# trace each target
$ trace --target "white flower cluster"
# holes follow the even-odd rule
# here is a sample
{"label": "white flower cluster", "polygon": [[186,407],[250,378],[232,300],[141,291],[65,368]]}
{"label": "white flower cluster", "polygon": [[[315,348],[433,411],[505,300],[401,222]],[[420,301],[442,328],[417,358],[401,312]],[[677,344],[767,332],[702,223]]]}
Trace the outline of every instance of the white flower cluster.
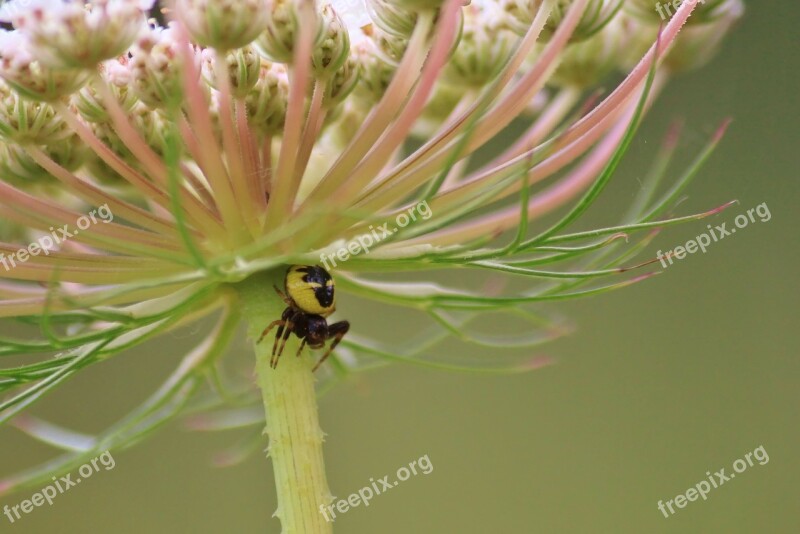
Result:
{"label": "white flower cluster", "polygon": [[[39,168],[14,145],[22,141],[37,144],[53,157],[65,153],[61,159],[72,168],[80,164],[86,150],[51,146],[78,139],[73,135],[51,133],[64,125],[54,111],[62,105],[77,112],[93,133],[133,167],[139,166],[110,122],[106,99],[110,92],[134,128],[156,153],[163,153],[165,114],[185,106],[185,84],[202,79],[201,91],[218,126],[220,94],[224,90],[241,103],[243,113],[261,140],[282,134],[289,98],[289,73],[294,65],[301,30],[311,31],[311,91],[317,91],[324,119],[319,126],[320,138],[334,149],[349,140],[355,128],[384,94],[395,75],[421,21],[427,19],[429,43],[437,22],[440,1],[338,0],[316,4],[311,0],[176,0],[168,14],[176,19],[163,27],[146,17],[155,0],[12,0],[0,7],[0,20],[13,24],[14,31],[0,30],[0,123],[0,145],[17,163],[12,174],[20,178],[42,174],[23,170]],[[475,94],[492,82],[540,12],[550,9],[541,44],[534,48],[534,61],[573,0],[473,0],[460,10],[460,31],[414,132],[423,135],[438,128],[468,94]],[[637,2],[622,4],[624,0],[591,0],[547,84],[552,88],[588,89],[617,68],[627,69],[626,58],[639,56],[654,40],[659,27],[637,12]],[[694,68],[710,54],[697,52],[722,36],[708,22],[675,46],[685,52],[671,60],[674,68]],[[103,182],[115,173],[91,157],[86,167]],[[736,16],[729,6],[742,0],[724,0],[713,12],[727,14],[726,25]],[[420,70],[426,48],[417,46]],[[40,118],[50,117],[51,126],[43,127]]]}

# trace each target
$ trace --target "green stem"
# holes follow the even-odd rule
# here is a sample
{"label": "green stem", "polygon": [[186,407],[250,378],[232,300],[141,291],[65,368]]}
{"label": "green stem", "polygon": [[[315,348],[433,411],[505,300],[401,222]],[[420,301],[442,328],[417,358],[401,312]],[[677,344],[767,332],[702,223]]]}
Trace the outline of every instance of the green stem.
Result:
{"label": "green stem", "polygon": [[[327,506],[332,500],[326,479],[322,449],[323,433],[319,425],[317,401],[312,370],[314,362],[307,353],[300,357],[295,356],[300,343],[295,336],[290,337],[276,370],[269,367],[275,330],[259,344],[255,344],[258,384],[262,391],[267,424],[266,431],[269,437],[269,453],[273,466],[278,498],[278,507],[275,515],[280,519],[284,534],[332,534],[332,525],[320,511],[321,504]],[[280,317],[285,305],[274,291],[273,286],[282,287],[284,271],[272,271],[255,275],[236,285],[243,304],[243,313],[248,322],[248,336],[255,341],[266,326]]]}

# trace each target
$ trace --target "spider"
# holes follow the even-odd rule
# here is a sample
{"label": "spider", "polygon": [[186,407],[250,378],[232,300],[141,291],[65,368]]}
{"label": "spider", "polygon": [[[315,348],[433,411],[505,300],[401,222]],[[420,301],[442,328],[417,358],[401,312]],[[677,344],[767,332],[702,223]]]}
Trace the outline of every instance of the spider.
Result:
{"label": "spider", "polygon": [[312,370],[312,373],[323,363],[349,330],[350,325],[348,321],[341,321],[328,325],[326,318],[335,311],[334,281],[329,272],[322,267],[305,265],[292,265],[287,271],[284,281],[284,292],[274,285],[275,291],[287,305],[280,319],[272,322],[264,329],[257,343],[261,342],[274,327],[278,326],[273,347],[270,367],[275,369],[282,354],[286,343],[292,332],[302,341],[297,353],[298,358],[307,343],[311,349],[319,349],[324,347],[327,340],[333,338],[332,342],[324,354]]}

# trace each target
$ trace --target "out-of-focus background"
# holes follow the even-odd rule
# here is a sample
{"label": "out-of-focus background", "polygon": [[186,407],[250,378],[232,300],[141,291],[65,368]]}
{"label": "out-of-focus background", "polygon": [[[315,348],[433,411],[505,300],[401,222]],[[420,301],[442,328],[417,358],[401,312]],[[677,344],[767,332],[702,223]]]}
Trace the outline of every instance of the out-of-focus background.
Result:
{"label": "out-of-focus background", "polygon": [[[672,82],[648,118],[604,203],[609,213],[626,208],[671,119],[687,120],[674,171],[689,163],[725,116],[735,118],[727,137],[691,188],[680,213],[700,211],[737,198],[740,202],[710,223],[731,225],[735,216],[766,202],[773,219],[754,224],[667,269],[661,276],[622,291],[556,305],[556,311],[570,317],[579,328],[575,334],[541,350],[557,359],[556,365],[527,375],[490,377],[392,366],[335,389],[321,400],[329,478],[334,494],[342,498],[426,454],[433,466],[431,474],[417,476],[336,519],[336,530],[343,533],[405,532],[482,534],[489,532],[659,532],[800,533],[800,426],[798,422],[800,362],[798,303],[800,147],[798,143],[800,64],[797,53],[800,10],[793,2],[748,2],[748,13],[710,66]],[[114,453],[116,465],[13,524],[0,516],[0,532],[139,533],[279,532],[271,467],[261,454],[232,469],[210,468],[211,456],[237,437],[191,433],[174,424],[132,450]],[[88,370],[43,403],[41,413],[80,430],[106,426],[157,384],[191,340],[189,331]],[[666,519],[656,504],[673,498],[724,467],[730,475],[733,462],[762,445],[770,462],[755,466]],[[45,459],[48,451],[13,429],[0,431],[0,473],[6,474]],[[664,231],[647,252],[671,249],[707,230],[705,220]],[[393,319],[361,311],[359,329]],[[4,498],[0,505],[13,505],[30,496],[24,492]]]}

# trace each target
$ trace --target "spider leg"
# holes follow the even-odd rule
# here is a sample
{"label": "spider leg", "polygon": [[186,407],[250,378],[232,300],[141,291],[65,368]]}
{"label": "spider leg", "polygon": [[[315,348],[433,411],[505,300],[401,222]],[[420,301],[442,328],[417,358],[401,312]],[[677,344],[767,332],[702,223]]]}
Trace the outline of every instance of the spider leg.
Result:
{"label": "spider leg", "polygon": [[348,331],[350,326],[348,321],[340,321],[329,326],[328,328],[329,338],[333,336],[333,340],[325,353],[317,363],[312,370],[312,372],[316,371],[325,360],[326,360]]}
{"label": "spider leg", "polygon": [[273,287],[276,292],[279,296],[284,302],[287,306],[291,306],[292,304],[292,300],[276,286],[274,284]]}
{"label": "spider leg", "polygon": [[[273,360],[271,364],[273,369],[277,367],[278,361],[282,354],[284,350],[287,341],[293,332],[295,320],[294,314],[287,322],[281,342],[280,346],[278,349],[277,354],[273,354]],[[278,336],[276,335],[275,342],[277,346],[278,340]]]}
{"label": "spider leg", "polygon": [[261,342],[275,326],[280,326],[282,330],[285,323],[285,321],[279,319],[274,321],[267,326],[262,332],[256,343],[260,344]]}
{"label": "spider leg", "polygon": [[287,320],[282,320],[280,325],[276,333],[273,345],[270,366],[274,368],[275,357],[278,349],[279,341],[283,335],[285,330],[291,331],[292,327],[290,318]]}
{"label": "spider leg", "polygon": [[301,342],[301,344],[297,352],[296,356],[299,357],[301,356],[302,351],[306,344],[306,340],[304,337]]}

